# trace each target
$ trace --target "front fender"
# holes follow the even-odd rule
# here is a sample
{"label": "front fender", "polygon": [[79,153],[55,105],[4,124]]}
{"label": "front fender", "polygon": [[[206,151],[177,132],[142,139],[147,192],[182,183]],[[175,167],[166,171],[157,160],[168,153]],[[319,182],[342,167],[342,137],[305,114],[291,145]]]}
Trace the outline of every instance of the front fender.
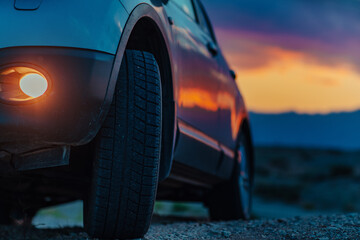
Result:
{"label": "front fender", "polygon": [[[141,1],[135,0],[123,1],[124,5],[130,13],[128,20],[124,28],[120,41],[114,63],[113,69],[108,87],[108,89],[104,106],[104,109],[109,109],[114,92],[123,56],[132,32],[138,22],[142,19],[148,19],[155,24],[163,38],[164,42],[163,50],[167,52],[169,59],[169,70],[171,73],[168,80],[173,81],[172,76],[175,76],[173,67],[174,58],[171,50],[173,46],[171,27],[167,20],[166,15],[160,5],[156,5],[145,3],[137,4]],[[161,162],[159,177],[160,181],[164,179],[169,175],[172,165],[173,160],[172,155],[175,145],[175,138],[176,126],[174,121],[173,126],[169,126],[174,132],[170,135],[174,137],[167,142],[172,142],[170,151],[164,151]],[[172,98],[172,102],[168,104],[174,104],[174,110],[167,113],[169,114],[173,114],[173,119],[175,119],[176,113],[176,107]],[[172,96],[174,92],[174,89],[168,90],[173,92],[168,94]],[[173,86],[173,82],[167,85]]]}
{"label": "front fender", "polygon": [[2,0],[0,3],[0,14],[1,18],[0,25],[0,48],[31,46],[47,46],[79,48],[99,51],[108,53],[115,54],[125,24],[129,15],[119,0],[109,0],[105,1],[101,0],[43,0],[41,5],[35,10],[17,10],[14,6],[14,0]]}

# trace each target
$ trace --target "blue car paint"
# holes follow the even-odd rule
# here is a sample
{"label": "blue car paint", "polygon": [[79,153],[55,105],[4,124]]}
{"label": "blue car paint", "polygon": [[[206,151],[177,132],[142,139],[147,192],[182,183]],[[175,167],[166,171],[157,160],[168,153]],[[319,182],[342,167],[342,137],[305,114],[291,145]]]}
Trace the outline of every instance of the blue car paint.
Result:
{"label": "blue car paint", "polygon": [[14,0],[4,0],[0,2],[0,16],[7,21],[0,21],[0,48],[34,46],[47,46],[77,48],[93,50],[113,54],[115,54],[118,46],[123,29],[129,15],[119,0],[94,0],[90,1],[86,0],[63,0],[59,1],[55,0],[45,0],[36,10],[30,11],[16,10],[17,5],[21,8],[31,7],[32,5],[24,5],[21,0],[14,6]]}

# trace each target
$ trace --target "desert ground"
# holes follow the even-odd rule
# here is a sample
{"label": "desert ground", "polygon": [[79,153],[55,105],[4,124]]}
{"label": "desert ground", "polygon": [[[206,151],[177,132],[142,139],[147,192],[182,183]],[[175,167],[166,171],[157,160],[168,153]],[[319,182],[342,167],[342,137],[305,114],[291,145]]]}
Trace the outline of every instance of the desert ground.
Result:
{"label": "desert ground", "polygon": [[[253,218],[249,221],[213,222],[209,221],[207,211],[200,203],[187,203],[157,202],[155,208],[155,215],[149,231],[144,239],[261,239],[360,239],[360,215],[355,212],[360,212],[360,152],[348,152],[318,149],[306,149],[271,147],[258,147],[256,151],[256,182],[254,191]],[[79,201],[74,203],[42,210],[34,219],[33,226],[25,227],[16,227],[0,226],[0,239],[89,239],[82,229],[82,203]]]}

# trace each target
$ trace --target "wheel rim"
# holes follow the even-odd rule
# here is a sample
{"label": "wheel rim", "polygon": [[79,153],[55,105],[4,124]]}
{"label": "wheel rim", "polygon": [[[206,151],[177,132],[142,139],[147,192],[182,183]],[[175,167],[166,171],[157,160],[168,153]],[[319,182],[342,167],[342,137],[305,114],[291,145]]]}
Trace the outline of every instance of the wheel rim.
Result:
{"label": "wheel rim", "polygon": [[239,187],[240,198],[241,200],[244,216],[248,219],[250,214],[251,200],[251,188],[250,171],[247,152],[246,150],[246,146],[242,143],[239,148],[239,171],[240,171],[238,179]]}

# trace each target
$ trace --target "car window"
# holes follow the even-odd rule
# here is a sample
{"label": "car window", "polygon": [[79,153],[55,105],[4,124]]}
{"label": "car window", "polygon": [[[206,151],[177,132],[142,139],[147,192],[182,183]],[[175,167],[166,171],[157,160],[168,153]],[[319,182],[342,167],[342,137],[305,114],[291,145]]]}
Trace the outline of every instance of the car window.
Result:
{"label": "car window", "polygon": [[196,16],[193,3],[192,0],[173,0],[174,3],[184,12],[190,17],[194,20],[196,20]]}
{"label": "car window", "polygon": [[206,12],[204,7],[200,1],[197,1],[198,5],[198,10],[197,14],[199,21],[199,23],[202,29],[212,38],[215,43],[216,41],[216,40],[214,32],[208,16]]}

